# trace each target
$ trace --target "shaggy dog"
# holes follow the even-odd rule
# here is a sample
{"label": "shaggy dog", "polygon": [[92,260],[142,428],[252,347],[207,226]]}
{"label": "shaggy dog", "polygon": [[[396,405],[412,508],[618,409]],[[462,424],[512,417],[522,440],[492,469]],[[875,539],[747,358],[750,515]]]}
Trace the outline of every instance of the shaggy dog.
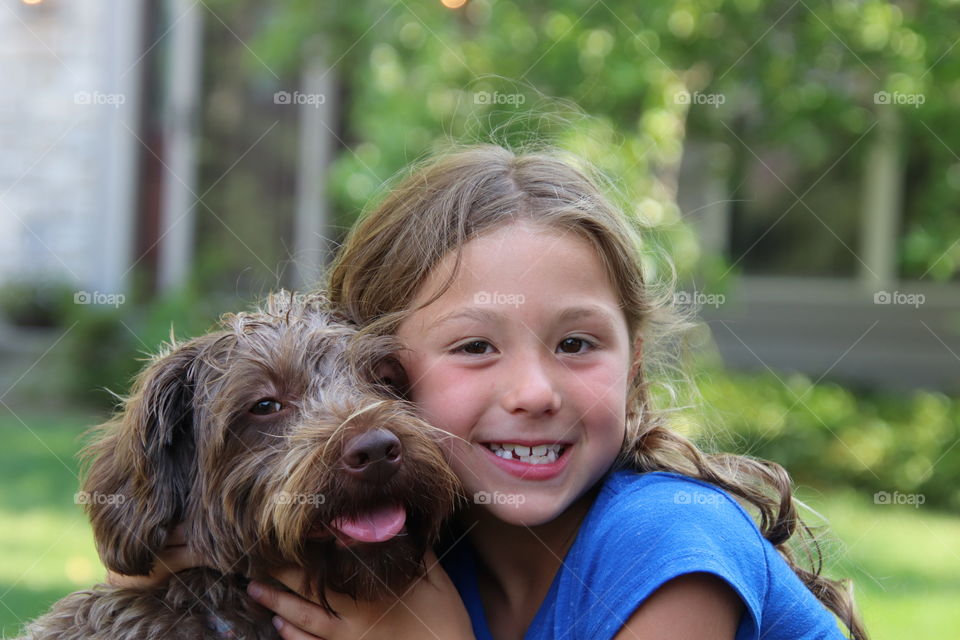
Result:
{"label": "shaggy dog", "polygon": [[118,588],[103,584],[67,596],[25,630],[31,640],[125,639],[277,638],[269,612],[248,598],[244,588],[250,578],[276,583],[267,572],[288,563],[304,567],[311,579],[304,587],[332,613],[323,591],[327,588],[366,600],[400,592],[425,572],[422,557],[457,500],[459,486],[436,444],[436,430],[418,418],[402,396],[402,372],[391,358],[398,346],[391,336],[363,336],[319,294],[302,299],[283,291],[270,297],[264,310],[222,316],[217,331],[168,348],[153,359],[136,380],[118,415],[98,429],[97,437],[82,453],[88,469],[79,496],[91,520],[99,555],[108,569],[127,575],[149,574],[173,527],[185,522],[187,544],[212,566],[177,572],[165,586],[145,589]]}

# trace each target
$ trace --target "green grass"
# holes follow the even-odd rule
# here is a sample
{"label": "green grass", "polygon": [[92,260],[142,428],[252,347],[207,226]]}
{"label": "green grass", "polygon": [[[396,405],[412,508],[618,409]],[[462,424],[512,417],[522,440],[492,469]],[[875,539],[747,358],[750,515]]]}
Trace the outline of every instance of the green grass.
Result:
{"label": "green grass", "polygon": [[13,413],[0,406],[0,522],[5,524],[0,530],[0,631],[4,637],[14,637],[23,622],[37,616],[63,595],[101,580],[105,574],[95,552],[89,526],[80,506],[73,502],[78,485],[75,453],[80,444],[79,435],[97,419],[88,415],[52,415]]}
{"label": "green grass", "polygon": [[804,494],[807,504],[828,519],[835,542],[824,552],[831,577],[847,576],[853,579],[856,597],[873,640],[942,638],[945,631],[960,627],[960,546],[960,517],[909,506],[875,505],[872,495],[839,490],[820,495]]}
{"label": "green grass", "polygon": [[[24,423],[0,406],[0,523],[0,603],[0,630],[5,638],[15,636],[21,624],[46,610],[50,604],[67,593],[100,580],[105,573],[95,554],[89,527],[73,496],[77,486],[75,454],[81,433],[98,419],[87,415],[43,415],[18,412]],[[960,551],[955,543],[960,539],[960,517],[906,506],[874,505],[873,496],[842,490],[820,493],[803,490],[805,502],[829,520],[835,541],[824,549],[830,575],[853,577],[858,601],[874,640],[941,638],[945,630],[960,628]]]}

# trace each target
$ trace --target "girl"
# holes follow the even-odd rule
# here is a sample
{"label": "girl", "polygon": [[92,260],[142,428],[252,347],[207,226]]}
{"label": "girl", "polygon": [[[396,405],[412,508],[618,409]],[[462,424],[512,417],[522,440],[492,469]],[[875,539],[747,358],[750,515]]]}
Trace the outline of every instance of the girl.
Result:
{"label": "girl", "polygon": [[[399,358],[409,378],[408,393],[428,421],[451,434],[444,450],[474,503],[457,515],[451,540],[440,549],[445,569],[459,592],[477,638],[842,638],[832,610],[855,638],[866,638],[849,594],[838,583],[796,565],[787,544],[800,526],[786,472],[776,464],[730,455],[708,455],[670,429],[650,405],[649,382],[640,353],[644,340],[688,327],[671,306],[671,291],[658,297],[644,280],[639,262],[639,235],[587,177],[570,164],[546,154],[515,155],[501,147],[482,146],[450,154],[413,173],[351,231],[330,274],[329,295],[369,332],[398,334],[406,348]],[[360,607],[339,622],[305,600],[255,585],[258,599],[278,613],[283,638],[348,638],[355,629],[367,629],[387,609],[427,627],[416,637],[430,637],[431,622],[463,617],[442,571],[435,566],[428,580],[396,603]],[[759,528],[733,496],[759,513]],[[299,585],[299,572],[291,571],[284,584]],[[443,597],[448,604],[438,611],[430,600]]]}
{"label": "girl", "polygon": [[[500,146],[480,146],[449,154],[413,173],[351,231],[331,271],[328,295],[368,332],[397,334],[406,348],[398,357],[409,380],[405,390],[427,420],[450,434],[444,451],[474,503],[457,514],[440,552],[442,568],[428,556],[429,576],[394,602],[356,604],[333,593],[330,600],[343,617],[334,619],[305,599],[252,582],[250,595],[278,614],[276,622],[282,638],[459,638],[498,639],[753,638],[843,638],[833,612],[856,640],[867,637],[843,585],[797,565],[787,544],[804,525],[798,518],[786,472],[776,464],[733,455],[708,455],[666,426],[666,417],[650,405],[649,370],[642,348],[691,326],[672,305],[672,291],[656,293],[641,274],[639,234],[580,170],[550,154],[515,155]],[[300,571],[292,569],[276,577],[293,589],[301,583]],[[759,527],[743,507],[757,512]]]}

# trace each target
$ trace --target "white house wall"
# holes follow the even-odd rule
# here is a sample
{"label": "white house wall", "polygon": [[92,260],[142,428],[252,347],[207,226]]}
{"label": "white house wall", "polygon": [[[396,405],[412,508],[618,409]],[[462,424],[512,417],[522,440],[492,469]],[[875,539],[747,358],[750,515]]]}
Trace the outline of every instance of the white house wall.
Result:
{"label": "white house wall", "polygon": [[0,0],[0,76],[4,85],[0,97],[0,281],[42,275],[69,281],[81,289],[111,293],[125,290],[131,258],[136,160],[139,69],[137,63],[141,46],[141,0],[46,0],[38,5],[28,5],[18,0]]}

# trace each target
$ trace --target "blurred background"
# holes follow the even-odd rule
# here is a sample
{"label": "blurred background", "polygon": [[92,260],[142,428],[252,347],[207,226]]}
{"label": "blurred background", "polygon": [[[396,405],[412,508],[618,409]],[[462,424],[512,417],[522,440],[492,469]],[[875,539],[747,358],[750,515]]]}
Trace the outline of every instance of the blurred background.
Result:
{"label": "blurred background", "polygon": [[375,205],[398,170],[453,141],[554,145],[578,154],[610,176],[610,197],[647,228],[644,258],[651,278],[666,277],[671,262],[682,277],[677,301],[699,307],[704,323],[691,337],[694,410],[677,412],[676,425],[708,447],[776,460],[792,472],[812,523],[830,526],[824,548],[827,574],[851,577],[873,638],[934,638],[960,626],[960,296],[960,3],[956,0],[680,0],[640,3],[623,0],[384,0],[255,2],[251,0],[0,0],[0,538],[0,629],[8,637],[64,594],[103,579],[85,518],[74,498],[78,480],[74,456],[85,429],[105,419],[145,357],[172,333],[182,338],[207,330],[221,312],[245,308],[271,289],[312,287],[358,213]]}

